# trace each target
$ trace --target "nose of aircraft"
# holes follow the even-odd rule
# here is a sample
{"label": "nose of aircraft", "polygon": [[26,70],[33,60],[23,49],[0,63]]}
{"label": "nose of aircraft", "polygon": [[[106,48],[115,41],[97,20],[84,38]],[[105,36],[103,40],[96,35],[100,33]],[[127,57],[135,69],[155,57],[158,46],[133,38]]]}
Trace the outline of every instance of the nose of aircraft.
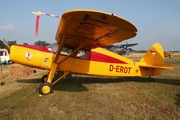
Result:
{"label": "nose of aircraft", "polygon": [[44,46],[25,45],[12,45],[10,49],[10,60],[14,62],[15,63],[17,63],[33,67],[44,69],[50,69],[51,65],[51,62],[53,57],[53,53]]}

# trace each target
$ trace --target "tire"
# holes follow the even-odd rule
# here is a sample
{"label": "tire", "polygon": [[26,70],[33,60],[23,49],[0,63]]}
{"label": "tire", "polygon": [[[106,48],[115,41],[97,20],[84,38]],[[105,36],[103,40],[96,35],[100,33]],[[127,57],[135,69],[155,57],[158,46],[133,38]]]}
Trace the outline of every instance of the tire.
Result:
{"label": "tire", "polygon": [[39,87],[39,93],[42,95],[46,95],[54,93],[53,92],[53,88],[51,84],[47,82],[42,83]]}

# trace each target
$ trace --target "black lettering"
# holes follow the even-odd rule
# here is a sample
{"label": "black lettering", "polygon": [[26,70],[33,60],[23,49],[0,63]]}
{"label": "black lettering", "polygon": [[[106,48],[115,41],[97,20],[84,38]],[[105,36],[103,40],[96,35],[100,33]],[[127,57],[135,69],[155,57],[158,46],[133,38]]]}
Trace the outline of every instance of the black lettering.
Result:
{"label": "black lettering", "polygon": [[93,26],[96,26],[101,28],[101,26],[91,23],[85,22],[80,22],[81,25],[85,25],[85,24]]}
{"label": "black lettering", "polygon": [[124,67],[122,65],[120,68],[120,73],[123,73]]}
{"label": "black lettering", "polygon": [[119,72],[120,68],[120,66],[116,66],[116,72]]}
{"label": "black lettering", "polygon": [[113,71],[113,67],[114,69],[113,65],[110,65],[109,70],[109,71]]}
{"label": "black lettering", "polygon": [[124,69],[124,73],[127,73],[128,69],[126,66]]}
{"label": "black lettering", "polygon": [[129,70],[128,75],[130,73],[131,67],[129,67]]}
{"label": "black lettering", "polygon": [[105,24],[109,24],[110,23],[98,20],[91,18],[90,19],[90,15],[86,14],[83,19],[83,21],[91,20],[97,22]]}

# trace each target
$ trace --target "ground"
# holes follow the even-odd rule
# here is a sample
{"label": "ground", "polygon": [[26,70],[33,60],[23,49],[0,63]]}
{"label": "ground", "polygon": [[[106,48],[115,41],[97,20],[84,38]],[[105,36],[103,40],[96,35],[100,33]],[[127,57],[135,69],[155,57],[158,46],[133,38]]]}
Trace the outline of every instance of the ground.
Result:
{"label": "ground", "polygon": [[[154,78],[157,82],[149,82],[147,78],[148,77],[96,77],[76,75],[71,75],[74,77],[69,77],[60,81],[54,85],[54,93],[51,95],[39,96],[38,92],[38,88],[41,82],[41,77],[48,72],[47,71],[39,70],[31,75],[27,77],[21,78],[9,78],[9,72],[8,70],[9,66],[1,66],[3,73],[3,78],[1,82],[0,91],[0,119],[24,119],[30,119],[47,120],[51,119],[74,120],[82,120],[86,119],[89,120],[93,119],[100,120],[107,120],[130,119],[154,119],[159,120],[163,119],[167,120],[172,119],[180,119],[180,73],[179,75],[180,67],[180,57],[176,57],[173,59],[166,58],[165,61],[167,63],[175,66],[174,70],[166,70],[160,75]],[[139,60],[139,57],[130,56],[135,60]]]}

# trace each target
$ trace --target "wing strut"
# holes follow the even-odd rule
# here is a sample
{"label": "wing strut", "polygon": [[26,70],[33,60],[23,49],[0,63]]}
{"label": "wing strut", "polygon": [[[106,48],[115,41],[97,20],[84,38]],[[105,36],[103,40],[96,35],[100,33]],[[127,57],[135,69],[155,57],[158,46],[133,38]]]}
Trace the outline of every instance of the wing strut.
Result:
{"label": "wing strut", "polygon": [[65,37],[64,34],[58,46],[54,60],[51,68],[49,72],[47,82],[52,83],[52,80],[54,76],[57,69],[58,64],[57,63],[58,58],[63,47],[65,41]]}
{"label": "wing strut", "polygon": [[53,82],[52,85],[56,84],[56,83],[67,75],[70,71],[65,71],[63,75]]}
{"label": "wing strut", "polygon": [[65,61],[67,59],[79,50],[84,47],[90,43],[94,41],[96,42],[103,38],[104,37],[105,37],[111,34],[120,30],[120,28],[115,28],[115,29],[107,33],[102,36],[101,36],[98,38],[94,40],[90,39],[87,41],[85,41],[82,45],[77,48],[70,54],[58,63],[58,65]]}
{"label": "wing strut", "polygon": [[87,45],[94,40],[87,40],[89,41],[85,41],[82,45],[77,48],[70,54],[58,63],[58,65],[65,61],[65,60],[71,56],[79,50]]}
{"label": "wing strut", "polygon": [[[47,82],[52,83],[52,80],[54,76],[57,69],[57,66],[63,62],[79,50],[84,47],[90,43],[94,41],[96,42],[100,39],[94,39],[96,40],[89,39],[89,40],[84,42],[82,45],[77,48],[70,54],[59,62],[57,64],[57,60],[62,49],[65,41],[65,37],[63,34],[63,37],[58,46],[58,48],[56,52],[55,58],[53,62],[52,66],[48,75],[48,77]],[[113,31],[114,32],[108,33],[110,34],[119,30],[119,28],[118,28]],[[64,76],[67,75],[66,73]],[[61,78],[58,80],[59,81]],[[54,84],[57,82],[53,83]],[[68,71],[67,73],[69,73]]]}
{"label": "wing strut", "polygon": [[[91,39],[92,40],[85,41],[82,45],[77,48],[70,54],[62,60],[61,61],[57,63],[58,58],[61,51],[64,45],[65,39],[66,38],[64,34],[63,37],[60,42],[58,46],[54,60],[51,68],[49,72],[47,81],[48,83],[52,83],[52,82],[54,76],[58,66],[60,64],[70,57],[72,55],[82,48],[89,44],[89,43],[95,41]],[[63,77],[61,77],[56,81],[59,81],[61,79],[68,74],[70,72],[66,72],[67,74],[63,75]],[[53,83],[54,85],[56,82]]]}

